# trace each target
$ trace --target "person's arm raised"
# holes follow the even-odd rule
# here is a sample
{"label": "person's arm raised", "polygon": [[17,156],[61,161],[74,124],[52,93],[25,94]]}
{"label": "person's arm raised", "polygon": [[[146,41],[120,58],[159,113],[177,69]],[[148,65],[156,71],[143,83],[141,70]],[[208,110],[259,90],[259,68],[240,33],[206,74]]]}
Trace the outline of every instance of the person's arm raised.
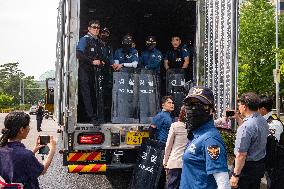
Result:
{"label": "person's arm raised", "polygon": [[42,173],[41,174],[41,175],[45,174],[50,165],[52,160],[55,153],[56,147],[56,141],[55,141],[53,136],[51,136],[50,139],[50,143],[47,144],[50,150],[48,155],[46,159],[43,164],[44,165],[44,169]]}

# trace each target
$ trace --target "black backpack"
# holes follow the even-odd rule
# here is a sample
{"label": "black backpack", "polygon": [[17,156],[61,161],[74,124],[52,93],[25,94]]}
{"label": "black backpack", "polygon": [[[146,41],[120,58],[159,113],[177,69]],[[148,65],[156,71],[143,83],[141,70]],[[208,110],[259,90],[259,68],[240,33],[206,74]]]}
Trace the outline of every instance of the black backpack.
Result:
{"label": "black backpack", "polygon": [[277,150],[278,142],[275,136],[271,135],[270,134],[267,138],[266,151],[266,157],[265,155],[266,163],[266,169],[270,169],[275,168],[277,161]]}

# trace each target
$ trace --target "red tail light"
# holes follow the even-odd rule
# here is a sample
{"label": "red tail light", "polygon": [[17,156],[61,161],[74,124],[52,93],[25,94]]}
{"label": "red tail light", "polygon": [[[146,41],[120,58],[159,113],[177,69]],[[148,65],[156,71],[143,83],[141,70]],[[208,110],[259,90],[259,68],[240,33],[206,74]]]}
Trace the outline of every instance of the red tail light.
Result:
{"label": "red tail light", "polygon": [[79,144],[102,144],[104,141],[104,134],[102,133],[95,133],[93,134],[83,134],[78,136],[78,140]]}

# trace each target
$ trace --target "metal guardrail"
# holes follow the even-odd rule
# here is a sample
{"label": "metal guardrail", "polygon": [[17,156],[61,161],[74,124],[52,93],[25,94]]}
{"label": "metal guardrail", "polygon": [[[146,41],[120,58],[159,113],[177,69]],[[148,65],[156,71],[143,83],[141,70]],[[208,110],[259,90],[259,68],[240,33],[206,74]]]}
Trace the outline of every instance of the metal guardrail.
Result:
{"label": "metal guardrail", "polygon": [[6,108],[8,109],[0,109],[0,112],[3,113],[9,113],[13,111],[15,109],[11,108]]}

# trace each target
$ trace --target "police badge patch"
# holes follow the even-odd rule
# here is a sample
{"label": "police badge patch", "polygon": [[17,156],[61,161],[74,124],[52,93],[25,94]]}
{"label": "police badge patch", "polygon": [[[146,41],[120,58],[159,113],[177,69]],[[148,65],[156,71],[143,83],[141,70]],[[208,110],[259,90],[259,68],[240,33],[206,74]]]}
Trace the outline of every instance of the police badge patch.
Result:
{"label": "police badge patch", "polygon": [[211,158],[214,160],[218,159],[218,158],[220,154],[220,147],[217,145],[212,145],[208,147],[207,146],[207,151]]}

